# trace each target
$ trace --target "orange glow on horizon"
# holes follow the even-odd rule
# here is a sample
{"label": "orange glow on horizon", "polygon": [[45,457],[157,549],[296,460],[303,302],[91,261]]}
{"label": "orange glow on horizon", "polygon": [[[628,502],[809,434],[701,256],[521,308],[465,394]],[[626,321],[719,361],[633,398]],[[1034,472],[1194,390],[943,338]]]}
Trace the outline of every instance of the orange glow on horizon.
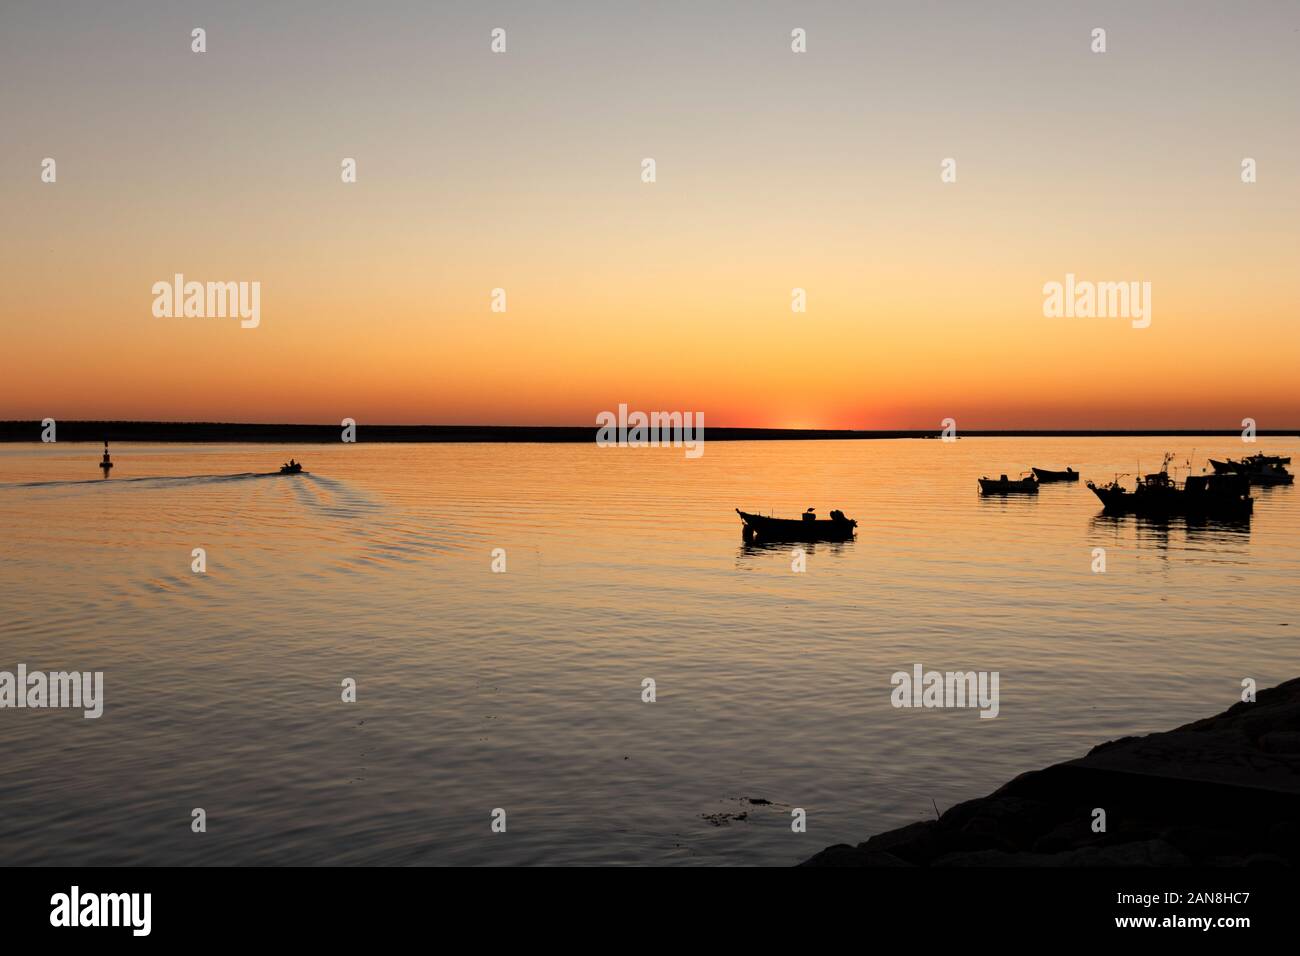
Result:
{"label": "orange glow on horizon", "polygon": [[[1247,40],[1189,12],[1184,25],[1234,68],[1219,76],[1169,45],[1140,11],[1123,14],[1153,60],[1116,50],[1103,70],[1065,31],[1032,32],[993,58],[980,44],[931,43],[935,29],[961,37],[971,24],[915,22],[901,11],[852,28],[883,43],[868,61],[844,48],[804,60],[746,38],[744,66],[719,57],[714,38],[659,22],[677,51],[669,72],[653,50],[629,49],[616,18],[589,26],[605,40],[562,55],[526,48],[499,59],[456,47],[439,66],[457,81],[433,96],[424,66],[378,45],[275,47],[251,13],[230,48],[247,70],[216,74],[183,46],[135,60],[77,47],[75,68],[54,68],[42,50],[62,34],[40,21],[8,66],[50,95],[9,99],[8,137],[40,155],[6,160],[0,190],[11,240],[0,262],[0,310],[4,333],[0,418],[274,422],[583,425],[615,407],[703,412],[709,426],[932,429],[949,416],[962,428],[1236,428],[1249,416],[1263,429],[1300,427],[1300,391],[1294,387],[1300,288],[1295,281],[1297,181],[1278,159],[1249,187],[1237,177],[1242,148],[1281,158],[1300,154],[1300,127],[1274,121],[1290,107],[1288,87]],[[1150,282],[1154,301],[1150,328],[1134,329],[1126,318],[1044,318],[1043,286],[1072,273],[1085,280]],[[259,281],[261,326],[242,330],[235,319],[153,317],[151,286],[178,273],[193,281]],[[150,137],[179,98],[203,107],[172,130],[162,155]],[[45,151],[60,154],[58,184],[41,183],[36,162]],[[883,103],[863,94],[883,75],[900,81]],[[338,157],[357,154],[358,182],[341,183]],[[939,159],[958,153],[959,180],[941,183]],[[653,152],[658,181],[640,182],[640,158]],[[791,311],[793,289],[807,290],[807,312]],[[508,293],[507,312],[490,311],[496,288]],[[293,90],[292,110],[264,91]],[[610,76],[628,76],[630,88],[607,91]],[[130,30],[121,49],[153,42]],[[1019,53],[1048,43],[1052,57]],[[1137,88],[1152,108],[1132,109]]]}

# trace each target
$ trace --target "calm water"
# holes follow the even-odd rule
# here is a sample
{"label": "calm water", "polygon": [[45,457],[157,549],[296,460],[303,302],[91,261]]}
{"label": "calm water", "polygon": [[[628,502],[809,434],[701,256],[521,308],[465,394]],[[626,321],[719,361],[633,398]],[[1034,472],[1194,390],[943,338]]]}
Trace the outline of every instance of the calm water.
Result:
{"label": "calm water", "polygon": [[[1196,460],[1295,446],[1268,439],[1248,448],[1231,439],[967,439],[960,441],[712,443],[697,461],[672,450],[522,445],[114,446],[114,479],[99,482],[95,445],[0,446],[0,668],[104,670],[106,710],[98,721],[71,711],[0,710],[0,864],[458,863],[795,863],[834,841],[855,842],[991,790],[1018,773],[1082,753],[1105,738],[1169,728],[1230,706],[1247,675],[1267,686],[1300,674],[1300,622],[1296,599],[1300,499],[1293,488],[1261,489],[1249,527],[1203,527],[1105,519],[1083,484],[1047,486],[1036,499],[980,500],[976,476],[1071,464],[1091,478],[1155,468],[1165,448]],[[973,710],[893,710],[889,676],[918,662],[929,668],[1001,671],[1001,716],[982,721]],[[791,548],[745,547],[733,507],[794,514],[838,507],[861,523],[856,542],[811,547],[804,575],[791,572]],[[262,476],[292,454],[307,463],[307,477]],[[789,807],[808,810],[808,833],[791,833]],[[1092,548],[1107,548],[1108,573],[1091,573]],[[190,832],[193,807],[207,810],[208,833]],[[207,549],[208,573],[190,572],[194,547]],[[341,680],[357,680],[358,702],[341,703]],[[507,810],[507,833],[490,832],[490,812]],[[717,826],[705,815],[748,812],[747,819]],[[492,549],[505,548],[508,572],[491,572]],[[645,677],[657,681],[657,702],[640,701]]]}

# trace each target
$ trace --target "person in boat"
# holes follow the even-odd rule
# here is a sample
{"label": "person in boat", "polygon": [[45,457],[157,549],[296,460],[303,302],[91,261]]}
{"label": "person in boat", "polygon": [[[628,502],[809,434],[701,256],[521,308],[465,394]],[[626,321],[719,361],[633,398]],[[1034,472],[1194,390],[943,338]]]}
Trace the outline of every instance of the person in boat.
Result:
{"label": "person in boat", "polygon": [[815,509],[810,506],[802,516],[803,521],[816,521]]}
{"label": "person in boat", "polygon": [[837,509],[830,512],[830,517],[832,521],[839,522],[843,522],[848,521],[842,511]]}

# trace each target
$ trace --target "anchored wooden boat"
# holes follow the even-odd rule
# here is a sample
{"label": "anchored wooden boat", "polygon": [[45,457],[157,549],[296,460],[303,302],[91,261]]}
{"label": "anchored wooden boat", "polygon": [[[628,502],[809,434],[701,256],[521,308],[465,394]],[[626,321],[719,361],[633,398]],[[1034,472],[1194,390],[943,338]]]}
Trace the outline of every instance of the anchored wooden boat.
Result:
{"label": "anchored wooden boat", "polygon": [[1131,514],[1154,517],[1178,516],[1240,518],[1252,513],[1254,500],[1249,494],[1250,476],[1238,473],[1188,476],[1181,484],[1170,477],[1167,468],[1172,455],[1166,455],[1161,471],[1138,478],[1135,488],[1131,491],[1122,487],[1118,480],[1105,485],[1086,484],[1103,503],[1103,511],[1113,514]]}
{"label": "anchored wooden boat", "polygon": [[1209,459],[1216,473],[1226,473],[1275,466],[1284,466],[1291,463],[1291,457],[1260,454],[1247,456],[1240,460],[1229,459],[1225,461]]}
{"label": "anchored wooden boat", "polygon": [[1056,471],[1034,467],[1031,469],[1034,475],[1040,483],[1057,482],[1075,482],[1079,480],[1079,473],[1069,467],[1064,471]]}
{"label": "anchored wooden boat", "polygon": [[735,509],[743,523],[743,534],[748,539],[788,541],[848,540],[854,536],[857,520],[847,518],[838,510],[832,511],[830,520],[816,519],[811,508],[801,519],[785,519],[748,513]]}
{"label": "anchored wooden boat", "polygon": [[1210,460],[1216,474],[1245,474],[1249,479],[1251,484],[1265,486],[1293,484],[1294,476],[1283,466],[1290,461],[1289,457],[1261,455],[1246,456],[1240,460],[1230,459],[1226,461]]}
{"label": "anchored wooden boat", "polygon": [[985,495],[1037,494],[1039,489],[1037,479],[1031,475],[1020,479],[1010,479],[1004,474],[998,479],[993,479],[982,477],[978,479],[980,491]]}

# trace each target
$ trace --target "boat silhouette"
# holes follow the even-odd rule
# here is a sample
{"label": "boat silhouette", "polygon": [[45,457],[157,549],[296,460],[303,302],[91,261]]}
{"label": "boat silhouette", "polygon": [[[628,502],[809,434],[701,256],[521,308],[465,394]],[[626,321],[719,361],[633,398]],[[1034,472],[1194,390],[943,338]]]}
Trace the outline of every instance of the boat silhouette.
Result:
{"label": "boat silhouette", "polygon": [[1079,479],[1079,473],[1067,466],[1066,471],[1056,471],[1034,467],[1031,469],[1034,475],[1040,483],[1059,482],[1077,482]]}
{"label": "boat silhouette", "polygon": [[997,479],[982,477],[978,479],[980,492],[984,495],[1037,494],[1039,490],[1037,479],[1032,475],[1017,479],[1009,479],[1005,473]]}
{"label": "boat silhouette", "polygon": [[1225,461],[1210,459],[1211,464],[1216,472],[1229,472],[1241,470],[1241,466],[1254,467],[1265,467],[1274,465],[1283,466],[1291,463],[1291,456],[1284,456],[1268,455],[1260,453],[1255,455],[1247,456],[1240,460],[1229,459]]}
{"label": "boat silhouette", "polygon": [[1237,473],[1189,475],[1181,484],[1168,474],[1168,466],[1173,457],[1170,453],[1165,455],[1161,471],[1138,477],[1135,488],[1131,491],[1123,487],[1118,479],[1102,486],[1089,481],[1087,485],[1102,502],[1104,511],[1111,514],[1132,514],[1151,517],[1183,516],[1204,517],[1244,517],[1252,513],[1254,500],[1250,495],[1250,479],[1248,475]]}
{"label": "boat silhouette", "polygon": [[811,507],[800,519],[787,519],[748,513],[735,509],[743,523],[743,534],[746,540],[781,541],[834,541],[851,539],[854,535],[857,524],[856,520],[845,517],[841,511],[833,510],[829,520],[816,518]]}
{"label": "boat silhouette", "polygon": [[1290,462],[1290,457],[1257,454],[1238,460],[1229,459],[1225,461],[1209,459],[1216,474],[1245,474],[1249,479],[1251,484],[1265,486],[1293,484],[1294,476],[1283,466]]}

